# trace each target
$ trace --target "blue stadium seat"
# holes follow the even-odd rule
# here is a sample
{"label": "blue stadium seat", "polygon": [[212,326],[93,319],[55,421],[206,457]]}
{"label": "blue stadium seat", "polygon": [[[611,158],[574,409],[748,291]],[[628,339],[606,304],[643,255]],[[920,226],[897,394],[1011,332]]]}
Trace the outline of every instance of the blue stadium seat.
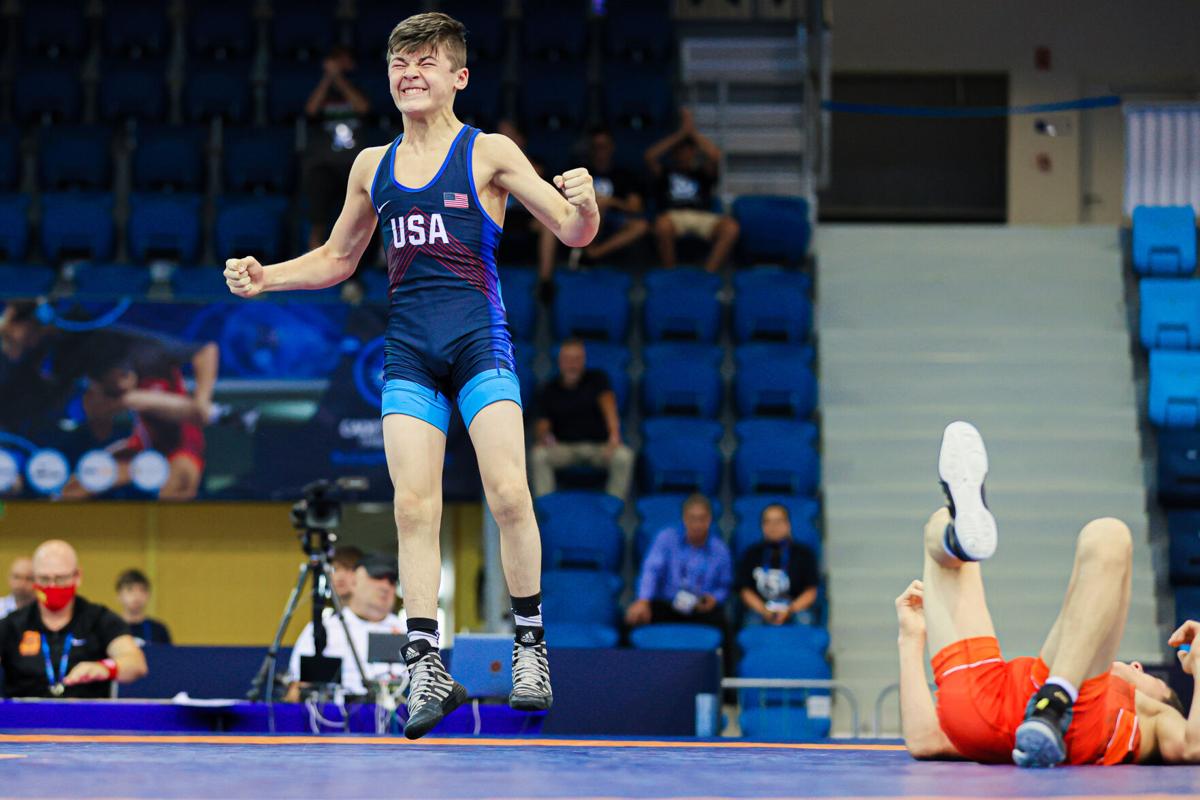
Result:
{"label": "blue stadium seat", "polygon": [[[807,680],[829,680],[831,676],[830,665],[819,651],[807,648],[786,649],[756,648],[744,654],[738,668],[738,677],[749,678]],[[802,712],[804,704],[801,698],[805,695],[828,695],[828,690],[773,689],[740,689],[739,693],[742,708],[781,706],[794,704],[799,706],[798,710]]]}
{"label": "blue stadium seat", "polygon": [[798,624],[781,626],[758,625],[745,628],[737,634],[737,643],[745,654],[759,650],[790,651],[804,651],[822,656],[827,652],[830,642],[830,636],[828,630],[822,627]]}
{"label": "blue stadium seat", "polygon": [[645,347],[646,369],[642,379],[644,411],[651,415],[681,415],[711,418],[716,416],[721,400],[720,349],[714,345],[658,344]]}
{"label": "blue stadium seat", "polygon": [[606,61],[652,62],[669,60],[673,52],[675,32],[670,19],[670,5],[668,0],[631,0],[627,2],[609,1],[607,5],[607,16],[605,28],[605,49],[609,57]]}
{"label": "blue stadium seat", "polygon": [[190,4],[191,13],[187,26],[189,45],[193,52],[218,58],[228,58],[249,53],[254,44],[253,21],[251,17],[251,5],[237,0],[207,0],[202,4]]}
{"label": "blue stadium seat", "polygon": [[593,569],[608,572],[616,572],[620,567],[624,545],[624,535],[617,522],[605,513],[594,510],[582,510],[574,516],[556,515],[546,515],[540,524],[543,553],[543,566],[545,570],[568,568]]}
{"label": "blue stadium seat", "polygon": [[[439,9],[461,22],[466,26],[469,60],[472,64],[472,74],[477,70],[479,58],[496,59],[503,53],[505,28],[500,22],[499,15],[493,0],[440,0]],[[475,79],[473,74],[471,80]]]}
{"label": "blue stadium seat", "polygon": [[128,230],[130,255],[135,261],[142,262],[150,258],[167,256],[179,261],[193,261],[198,254],[201,235],[202,196],[194,193],[177,193],[155,194],[134,192],[131,196]]}
{"label": "blue stadium seat", "polygon": [[25,194],[2,194],[0,198],[0,250],[7,261],[21,260],[28,251],[30,197]]}
{"label": "blue stadium seat", "polygon": [[1140,281],[1140,338],[1143,346],[1149,349],[1200,349],[1200,280],[1146,278]]}
{"label": "blue stadium seat", "polygon": [[498,62],[476,61],[471,64],[468,87],[456,95],[454,109],[456,116],[467,124],[487,130],[493,128],[501,115],[503,63]]}
{"label": "blue stadium seat", "polygon": [[525,0],[522,5],[522,52],[544,60],[561,61],[581,60],[586,51],[588,4],[583,0]]}
{"label": "blue stadium seat", "polygon": [[641,626],[632,631],[630,639],[635,648],[657,650],[715,650],[721,646],[722,632],[714,627],[696,624],[658,623]]}
{"label": "blue stadium seat", "polygon": [[537,498],[533,503],[542,521],[552,520],[557,524],[576,524],[584,527],[600,517],[616,524],[625,504],[619,498],[599,492],[579,490],[565,490],[550,493]]}
{"label": "blue stadium seat", "polygon": [[1200,620],[1200,587],[1180,587],[1175,590],[1176,624],[1180,625],[1189,620]]}
{"label": "blue stadium seat", "polygon": [[769,504],[781,504],[788,508],[790,518],[793,524],[804,524],[815,528],[819,522],[820,504],[815,498],[784,495],[764,494],[762,495],[746,495],[735,498],[732,507],[734,514],[740,524],[753,525],[757,530],[763,509]]}
{"label": "blue stadium seat", "polygon": [[580,101],[587,96],[587,80],[585,64],[555,65],[552,70],[537,62],[527,62],[522,66],[521,93],[521,117],[532,142],[537,141],[534,131],[576,129],[583,121],[586,104]]}
{"label": "blue stadium seat", "polygon": [[38,149],[39,179],[44,192],[68,188],[105,189],[112,183],[112,134],[107,128],[90,125],[55,125],[41,128],[38,133]]}
{"label": "blue stadium seat", "polygon": [[806,742],[827,738],[831,726],[829,719],[809,717],[803,701],[797,700],[793,706],[773,706],[745,708],[740,714],[739,722],[743,737],[750,740],[785,742]]}
{"label": "blue stadium seat", "polygon": [[287,193],[293,187],[293,169],[297,160],[294,128],[287,126],[227,129],[223,144],[224,186],[226,191],[239,193],[262,189],[276,193]]}
{"label": "blue stadium seat", "polygon": [[733,281],[736,293],[744,289],[764,286],[784,286],[789,288],[797,288],[807,296],[812,290],[812,276],[808,273],[773,265],[757,265],[751,268],[738,270],[734,275]]}
{"label": "blue stadium seat", "polygon": [[77,0],[40,0],[34,3],[23,3],[20,39],[27,54],[45,55],[54,58],[80,53],[86,46],[86,23],[84,15],[85,5]]}
{"label": "blue stadium seat", "polygon": [[555,335],[560,339],[577,336],[615,341],[624,340],[627,331],[630,313],[629,292],[630,280],[627,275],[609,271],[596,270],[589,272],[561,273],[555,278],[558,290],[554,310]]}
{"label": "blue stadium seat", "polygon": [[32,298],[47,295],[56,282],[56,272],[47,266],[0,264],[0,296],[11,298]]}
{"label": "blue stadium seat", "polygon": [[107,52],[137,58],[163,54],[169,49],[171,32],[168,22],[166,2],[154,2],[148,3],[143,0],[107,0],[104,4],[103,37],[104,48]]}
{"label": "blue stadium seat", "polygon": [[244,122],[249,115],[251,103],[251,91],[248,62],[239,60],[231,62],[202,63],[189,67],[186,73],[182,104],[184,116],[193,121],[222,117],[234,122]]}
{"label": "blue stadium seat", "polygon": [[1168,513],[1169,548],[1169,570],[1170,580],[1173,585],[1192,584],[1200,584],[1200,511],[1190,510],[1176,510]]}
{"label": "blue stadium seat", "polygon": [[817,408],[818,388],[816,377],[811,368],[812,351],[809,347],[784,344],[760,344],[741,345],[736,352],[737,369],[734,379],[734,392],[739,416],[784,416],[794,418],[809,418]]}
{"label": "blue stadium seat", "polygon": [[720,320],[721,309],[716,295],[720,288],[721,281],[719,276],[696,269],[681,268],[673,270],[658,270],[647,273],[644,280],[647,292],[643,313],[644,327],[649,341],[686,340],[715,343]]}
{"label": "blue stadium seat", "polygon": [[556,633],[559,622],[593,624],[611,626],[616,623],[618,612],[617,598],[623,584],[616,574],[591,570],[550,570],[543,573],[541,581],[544,613],[553,621]]}
{"label": "blue stadium seat", "polygon": [[223,265],[211,265],[209,266],[195,266],[175,269],[171,275],[172,296],[177,300],[201,301],[226,300],[232,298],[223,276]]}
{"label": "blue stadium seat", "polygon": [[743,284],[737,288],[733,304],[733,316],[735,336],[739,344],[758,340],[775,341],[802,342],[809,338],[812,321],[812,305],[805,290],[795,282],[777,282],[764,281]]}
{"label": "blue stadium seat", "polygon": [[131,119],[157,121],[165,119],[167,111],[168,90],[165,72],[167,66],[162,61],[107,64],[102,71],[99,88],[99,114],[106,121]]}
{"label": "blue stadium seat", "polygon": [[819,458],[811,440],[811,427],[803,423],[778,420],[744,420],[735,427],[741,443],[734,455],[735,482],[739,494],[782,492],[786,494],[814,494],[820,482]]}
{"label": "blue stadium seat", "polygon": [[534,293],[538,278],[535,270],[520,268],[503,268],[500,274],[502,295],[507,315],[508,324],[514,338],[531,339],[536,335],[536,316],[537,306]]}
{"label": "blue stadium seat", "polygon": [[66,192],[42,194],[41,244],[44,257],[49,261],[56,262],[65,257],[86,256],[96,261],[105,261],[111,257],[114,243],[113,197],[111,193]]}
{"label": "blue stadium seat", "polygon": [[[664,528],[682,526],[682,504],[688,495],[679,493],[642,496],[636,503],[636,509],[641,520],[635,533],[635,558],[639,564],[656,537]],[[713,507],[713,523],[710,529],[710,534],[720,536],[717,520],[721,517],[721,503],[716,500],[711,500]]]}
{"label": "blue stadium seat", "polygon": [[136,145],[132,158],[133,185],[137,189],[168,189],[180,191],[198,191],[202,188],[207,130],[201,126],[164,126],[139,126]]}
{"label": "blue stadium seat", "polygon": [[1190,206],[1170,206],[1158,207],[1140,206],[1134,209],[1132,224],[1132,258],[1135,270],[1143,275],[1178,276],[1190,275],[1195,270],[1197,261],[1195,213]]}
{"label": "blue stadium seat", "polygon": [[720,453],[716,444],[721,434],[721,424],[711,420],[665,419],[651,419],[642,424],[646,440],[642,448],[643,474],[646,489],[653,493],[698,491],[707,494],[715,493],[718,484],[720,467]]}
{"label": "blue stadium seat", "polygon": [[333,13],[335,4],[313,0],[302,2],[291,0],[284,9],[277,7],[271,19],[271,49],[274,54],[298,60],[319,61],[333,45],[337,22]]}
{"label": "blue stadium seat", "polygon": [[21,178],[21,137],[20,132],[15,126],[9,125],[0,126],[0,191],[9,191],[17,188]]}
{"label": "blue stadium seat", "polygon": [[291,121],[304,116],[306,103],[313,90],[320,80],[322,75],[321,67],[316,64],[283,64],[271,69],[267,85],[267,102],[268,118],[274,122]]}
{"label": "blue stadium seat", "polygon": [[247,254],[275,261],[282,255],[284,214],[287,208],[287,198],[280,196],[265,196],[261,197],[227,197],[218,201],[215,229],[215,245],[218,258],[231,253]]}
{"label": "blue stadium seat", "polygon": [[1156,426],[1171,428],[1200,428],[1200,353],[1157,350],[1150,353],[1149,366],[1149,418]]}
{"label": "blue stadium seat", "polygon": [[529,143],[526,148],[526,153],[533,163],[540,165],[549,177],[561,172],[582,161],[579,152],[584,132],[578,127],[563,127],[559,128],[534,126],[527,129]]}
{"label": "blue stadium seat", "polygon": [[531,341],[514,341],[515,362],[516,372],[520,387],[522,405],[528,414],[534,407],[536,394],[537,381],[533,366],[537,353],[536,345]]}
{"label": "blue stadium seat", "polygon": [[93,297],[138,297],[146,294],[151,284],[151,275],[146,267],[117,264],[105,264],[87,263],[76,265],[74,273],[75,295]]}
{"label": "blue stadium seat", "polygon": [[743,261],[799,264],[805,260],[811,233],[808,202],[799,197],[767,196],[752,195],[738,197],[733,204],[732,211],[741,228],[737,248]]}
{"label": "blue stadium seat", "polygon": [[399,20],[395,4],[386,0],[360,0],[356,3],[355,38],[360,66],[373,64],[382,65],[385,56],[388,36]]}
{"label": "blue stadium seat", "polygon": [[[634,63],[622,60],[609,60],[603,67],[604,108],[607,121],[616,132],[616,139],[619,144],[625,144],[629,137],[626,131],[656,131],[638,144],[649,145],[659,134],[658,129],[670,127],[676,111],[670,72],[659,65]],[[637,154],[640,160],[642,147]]]}
{"label": "blue stadium seat", "polygon": [[14,112],[18,121],[26,123],[33,122],[72,122],[81,115],[83,102],[78,66],[73,62],[62,64],[36,64],[24,65],[15,78],[13,89]]}
{"label": "blue stadium seat", "polygon": [[555,648],[593,649],[617,647],[619,636],[617,630],[612,626],[584,623],[554,622],[550,636],[550,641]]}
{"label": "blue stadium seat", "polygon": [[1168,506],[1200,507],[1200,431],[1165,428],[1157,432],[1157,488],[1159,503]]}

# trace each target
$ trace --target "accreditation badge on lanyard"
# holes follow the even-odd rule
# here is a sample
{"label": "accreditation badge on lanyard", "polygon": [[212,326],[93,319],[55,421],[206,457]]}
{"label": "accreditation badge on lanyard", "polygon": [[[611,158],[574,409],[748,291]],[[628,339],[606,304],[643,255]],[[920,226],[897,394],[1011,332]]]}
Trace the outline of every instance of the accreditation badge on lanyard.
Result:
{"label": "accreditation badge on lanyard", "polygon": [[56,676],[51,657],[49,644],[46,636],[42,636],[41,646],[50,694],[55,697],[62,697],[65,692],[64,681],[68,671],[68,663],[70,651],[74,642],[73,635],[67,633],[64,643],[58,671]]}

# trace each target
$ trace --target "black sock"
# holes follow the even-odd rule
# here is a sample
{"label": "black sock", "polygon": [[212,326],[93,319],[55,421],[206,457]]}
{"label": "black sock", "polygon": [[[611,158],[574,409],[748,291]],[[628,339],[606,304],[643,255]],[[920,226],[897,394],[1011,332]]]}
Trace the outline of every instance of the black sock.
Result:
{"label": "black sock", "polygon": [[516,642],[525,645],[535,645],[542,641],[544,633],[541,610],[541,594],[537,593],[528,597],[514,597],[510,596],[516,629]]}
{"label": "black sock", "polygon": [[437,619],[409,617],[407,623],[408,637],[410,641],[424,641],[435,651],[439,649],[439,635]]}
{"label": "black sock", "polygon": [[1058,724],[1064,734],[1070,723],[1073,703],[1067,691],[1061,686],[1046,682],[1033,696],[1029,703],[1027,718],[1035,716],[1053,718]]}

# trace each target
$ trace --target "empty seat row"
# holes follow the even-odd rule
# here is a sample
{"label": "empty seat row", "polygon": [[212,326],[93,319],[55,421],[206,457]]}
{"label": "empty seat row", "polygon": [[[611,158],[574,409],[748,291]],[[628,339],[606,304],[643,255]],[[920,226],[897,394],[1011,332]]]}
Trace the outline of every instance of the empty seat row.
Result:
{"label": "empty seat row", "polygon": [[1158,207],[1140,206],[1134,209],[1132,220],[1131,245],[1132,260],[1135,270],[1141,275],[1164,276],[1185,276],[1194,273],[1197,264],[1196,219],[1195,212],[1191,206],[1168,206]]}

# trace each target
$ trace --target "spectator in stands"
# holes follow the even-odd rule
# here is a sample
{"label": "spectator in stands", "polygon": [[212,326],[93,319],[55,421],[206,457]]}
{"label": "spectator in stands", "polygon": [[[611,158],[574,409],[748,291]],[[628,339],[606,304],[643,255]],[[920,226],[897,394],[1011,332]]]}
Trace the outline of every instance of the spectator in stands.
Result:
{"label": "spectator in stands", "polygon": [[815,555],[809,547],[793,540],[789,512],[782,504],[772,504],[764,507],[760,518],[763,540],[750,547],[743,555],[737,571],[737,586],[740,596],[748,611],[744,624],[760,624],[777,625],[812,622],[808,610],[816,600],[819,577]]}
{"label": "spectator in stands", "polygon": [[34,588],[37,601],[0,620],[0,666],[4,673],[4,694],[9,697],[105,698],[110,696],[112,681],[130,683],[148,672],[144,655],[131,635],[128,625],[114,613],[75,594],[82,578],[75,550],[63,540],[49,540],[38,547],[33,556]]}
{"label": "spectator in stands", "polygon": [[9,585],[10,593],[0,599],[0,619],[32,603],[35,598],[33,587],[33,571],[32,560],[27,557],[18,557],[11,565],[9,575]]}
{"label": "spectator in stands", "polygon": [[163,645],[171,645],[172,640],[168,629],[161,621],[147,617],[146,611],[151,591],[150,581],[144,573],[137,569],[128,569],[119,576],[115,586],[121,611],[120,615],[129,626],[132,634],[141,647],[148,644]]}
{"label": "spectator in stands", "polygon": [[366,96],[349,78],[355,67],[354,57],[348,48],[336,44],[324,60],[322,76],[307,100],[305,112],[311,124],[303,168],[310,223],[309,248],[314,250],[325,242],[333,221],[341,209],[350,170],[357,154],[362,147],[361,132],[362,119],[370,110],[370,103]]}
{"label": "spectator in stands", "polygon": [[[539,280],[537,291],[539,298],[547,304],[553,300],[553,285],[552,280],[555,256],[558,244],[557,238],[520,203],[511,193],[506,201],[504,225],[505,234],[501,241],[501,260],[507,263],[526,262],[536,257]],[[509,119],[502,119],[497,123],[496,132],[508,137],[525,152],[528,138],[515,122]],[[535,156],[529,155],[530,161],[537,175],[545,177],[545,166]]]}
{"label": "spectator in stands", "polygon": [[341,604],[345,606],[349,604],[357,579],[356,573],[358,565],[365,555],[361,549],[352,545],[340,545],[335,548],[331,559],[332,571],[332,588],[337,595]]}
{"label": "spectator in stands", "polygon": [[[586,166],[592,175],[599,209],[602,215],[600,231],[593,243],[585,249],[572,249],[569,264],[574,268],[583,259],[594,263],[635,244],[648,233],[650,226],[644,215],[645,210],[640,177],[614,164],[615,142],[612,134],[607,128],[599,127],[591,131]],[[558,240],[545,228],[543,238],[549,237],[552,252]]]}
{"label": "spectator in stands", "polygon": [[[406,629],[404,620],[392,612],[398,580],[398,563],[394,555],[370,554],[362,559],[355,572],[355,586],[343,615],[354,649],[363,665],[368,680],[403,680],[408,673],[397,649],[397,663],[368,663],[369,633],[403,634]],[[368,693],[356,666],[341,623],[331,616],[323,620],[327,641],[323,656],[342,659],[340,687],[349,695],[363,695]],[[316,652],[311,620],[301,632],[292,651],[289,669],[290,682],[286,700],[296,703],[306,685],[300,682],[302,656],[312,656]]]}
{"label": "spectator in stands", "polygon": [[[684,236],[696,236],[711,242],[711,249],[705,264],[706,271],[715,272],[726,262],[738,238],[740,225],[730,216],[718,214],[713,209],[713,190],[717,183],[721,154],[716,145],[696,129],[692,113],[687,109],[680,109],[681,126],[677,131],[665,137],[646,150],[645,159],[648,169],[654,178],[658,204],[658,214],[654,223],[655,237],[662,265],[672,269],[676,264],[676,241]],[[664,165],[663,160],[668,154],[670,162]]]}
{"label": "spectator in stands", "polygon": [[637,599],[627,608],[626,621],[631,627],[650,623],[680,622],[704,624],[725,630],[724,605],[732,584],[732,558],[725,543],[711,532],[713,517],[711,502],[702,494],[693,494],[685,500],[682,509],[682,528],[668,528],[659,533],[644,560],[638,584]]}
{"label": "spectator in stands", "polygon": [[534,496],[540,496],[555,491],[555,470],[583,464],[608,470],[606,492],[623,500],[627,499],[633,473],[634,453],[622,440],[615,395],[608,376],[601,370],[586,368],[586,347],[581,339],[571,338],[562,343],[558,357],[559,375],[541,387],[536,404],[535,442],[530,455]]}

